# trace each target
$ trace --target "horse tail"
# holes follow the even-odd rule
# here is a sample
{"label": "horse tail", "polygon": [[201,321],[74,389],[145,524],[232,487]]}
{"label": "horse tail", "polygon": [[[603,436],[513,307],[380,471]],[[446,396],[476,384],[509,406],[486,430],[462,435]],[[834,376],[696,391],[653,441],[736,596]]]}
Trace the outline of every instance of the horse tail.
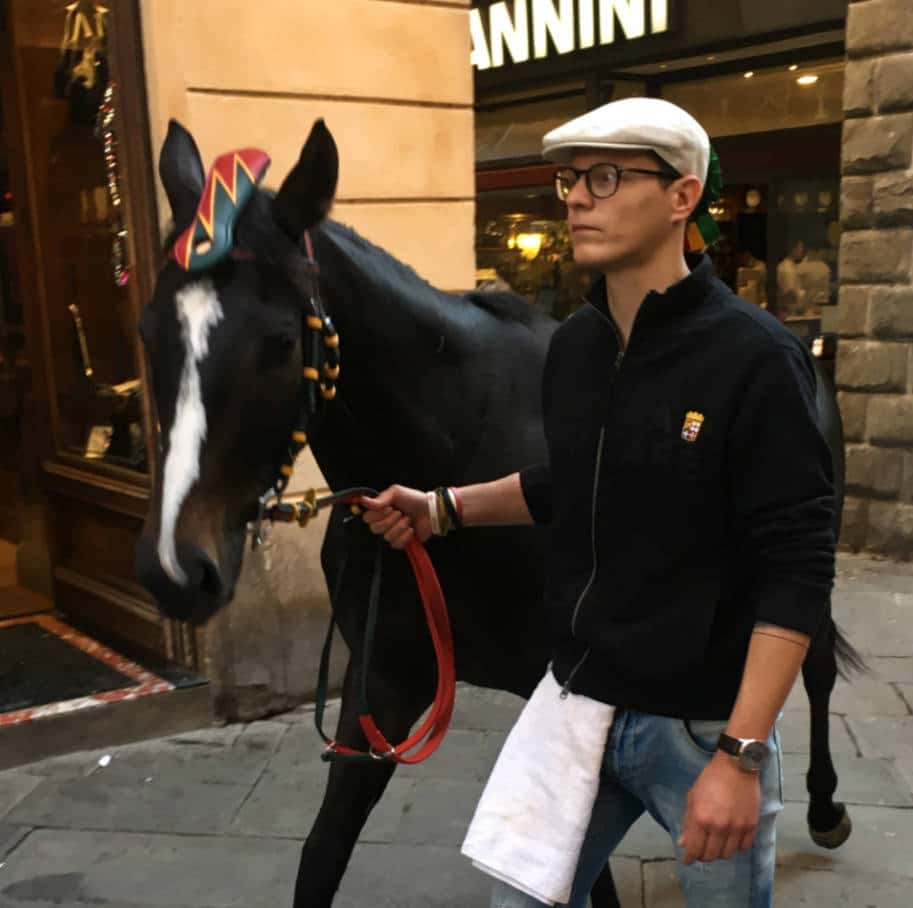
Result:
{"label": "horse tail", "polygon": [[834,650],[839,676],[845,680],[849,680],[852,675],[867,674],[871,671],[862,656],[844,635],[834,621]]}

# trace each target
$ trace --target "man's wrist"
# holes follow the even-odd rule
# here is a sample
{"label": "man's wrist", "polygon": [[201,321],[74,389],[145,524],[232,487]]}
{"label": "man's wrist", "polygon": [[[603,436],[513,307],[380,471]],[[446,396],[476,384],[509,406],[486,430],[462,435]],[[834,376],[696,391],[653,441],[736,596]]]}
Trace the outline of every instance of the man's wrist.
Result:
{"label": "man's wrist", "polygon": [[718,737],[717,754],[727,758],[740,770],[747,773],[759,773],[770,755],[770,750],[764,739],[735,737],[725,732]]}
{"label": "man's wrist", "polygon": [[747,779],[758,778],[760,774],[758,771],[751,771],[747,770],[740,765],[738,759],[727,754],[721,751],[717,750],[712,759],[710,764],[720,771],[739,779]]}
{"label": "man's wrist", "polygon": [[463,526],[462,515],[462,502],[456,490],[449,487],[438,487],[434,491],[426,493],[432,534],[436,536],[445,536]]}

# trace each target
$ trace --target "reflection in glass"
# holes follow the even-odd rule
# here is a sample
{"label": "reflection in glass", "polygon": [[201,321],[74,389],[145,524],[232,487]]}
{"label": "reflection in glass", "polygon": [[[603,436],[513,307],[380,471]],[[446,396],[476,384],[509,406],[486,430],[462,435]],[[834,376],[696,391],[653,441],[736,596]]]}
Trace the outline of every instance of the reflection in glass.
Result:
{"label": "reflection in glass", "polygon": [[117,251],[119,218],[108,183],[103,133],[99,126],[99,112],[109,85],[108,36],[112,11],[101,4],[82,0],[64,6],[51,0],[14,0],[12,7],[15,43],[31,161],[33,201],[44,285],[51,358],[59,415],[59,447],[88,458],[141,470],[147,469],[137,365],[135,318],[127,288],[116,283],[112,270],[112,257]]}
{"label": "reflection in glass", "polygon": [[687,110],[701,123],[710,135],[716,137],[748,134],[842,122],[843,116],[844,60],[825,60],[794,71],[786,67],[757,71],[751,79],[746,79],[742,73],[663,86],[663,97]]}
{"label": "reflection in glass", "polygon": [[20,542],[21,530],[19,506],[21,495],[21,465],[25,459],[25,406],[31,387],[31,369],[26,348],[23,305],[16,253],[17,225],[13,208],[14,200],[7,149],[13,127],[0,102],[0,600],[5,594],[2,589],[16,583],[16,564],[12,550],[4,546],[4,542]]}
{"label": "reflection in glass", "polygon": [[531,189],[496,191],[479,194],[477,202],[476,231],[477,281],[488,288],[509,288],[526,297],[529,303],[554,318],[563,319],[578,308],[591,279],[588,273],[575,265],[566,224],[566,206],[556,198],[554,187],[550,186]]}
{"label": "reflection in glass", "polygon": [[[795,168],[781,156],[768,154],[776,141],[799,141],[790,135],[832,134],[829,125],[843,120],[844,60],[835,59],[755,70],[748,79],[743,72],[685,82],[670,82],[662,86],[662,96],[693,113],[715,140],[739,135],[740,167],[730,172],[723,152],[724,195],[711,211],[721,230],[720,242],[709,250],[717,275],[744,299],[769,310],[801,336],[813,336],[821,330],[822,319],[832,320],[837,294],[837,265],[839,242],[839,136],[834,132],[833,167],[823,162],[814,179],[795,179]],[[561,319],[578,307],[591,278],[574,264],[562,205],[545,186],[484,192],[477,198],[477,279],[489,286],[509,285],[539,308]],[[545,131],[584,111],[583,86],[577,96],[534,102],[527,98],[505,98],[481,106],[476,119],[477,160],[489,166],[496,159],[511,158],[506,167],[541,161],[541,138]],[[644,94],[643,84],[618,82],[612,88],[612,98]]]}

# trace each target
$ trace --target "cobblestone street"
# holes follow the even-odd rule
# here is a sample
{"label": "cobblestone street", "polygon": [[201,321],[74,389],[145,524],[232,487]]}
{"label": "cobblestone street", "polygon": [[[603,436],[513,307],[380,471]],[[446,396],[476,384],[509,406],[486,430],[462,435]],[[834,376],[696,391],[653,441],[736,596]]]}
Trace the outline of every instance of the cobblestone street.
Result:
{"label": "cobblestone street", "polygon": [[[0,904],[3,908],[224,908],[290,905],[299,848],[321,798],[325,774],[309,708],[304,707],[271,720],[214,729],[108,750],[56,758],[0,774]],[[872,676],[839,686],[832,701],[832,743],[840,783],[837,796],[849,805],[855,832],[840,850],[828,853],[813,845],[806,832],[804,776],[807,767],[808,725],[804,691],[794,691],[780,727],[786,753],[787,806],[779,827],[777,904],[866,908],[910,908],[913,878],[913,576],[907,568],[843,558],[835,604],[838,622],[872,665]],[[441,751],[422,767],[400,769],[366,827],[335,904],[341,908],[486,907],[489,882],[459,855],[459,843],[500,745],[521,704],[515,697],[462,687],[452,730]],[[675,882],[671,844],[650,819],[643,819],[630,831],[613,863],[624,908],[677,908],[683,904]]]}

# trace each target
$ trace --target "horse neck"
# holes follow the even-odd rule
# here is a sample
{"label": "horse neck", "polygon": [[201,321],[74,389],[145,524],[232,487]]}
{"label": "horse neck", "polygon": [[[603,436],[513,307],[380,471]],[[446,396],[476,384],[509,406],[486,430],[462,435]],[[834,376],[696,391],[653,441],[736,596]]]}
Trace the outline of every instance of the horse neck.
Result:
{"label": "horse neck", "polygon": [[425,487],[453,471],[453,448],[448,393],[444,376],[456,368],[467,346],[466,330],[452,298],[418,278],[411,270],[343,226],[330,223],[314,233],[315,254],[320,266],[320,285],[325,304],[338,329],[341,342],[342,375],[338,399],[326,405],[321,425],[312,437],[314,453],[327,480],[334,488],[366,484],[381,488],[395,481]]}
{"label": "horse neck", "polygon": [[430,355],[443,344],[461,343],[465,329],[456,297],[437,289],[421,278],[409,267],[344,225],[329,220],[313,233],[315,254],[320,266],[320,285],[329,309],[340,329],[345,329],[350,346],[380,346],[401,361],[412,361]]}

